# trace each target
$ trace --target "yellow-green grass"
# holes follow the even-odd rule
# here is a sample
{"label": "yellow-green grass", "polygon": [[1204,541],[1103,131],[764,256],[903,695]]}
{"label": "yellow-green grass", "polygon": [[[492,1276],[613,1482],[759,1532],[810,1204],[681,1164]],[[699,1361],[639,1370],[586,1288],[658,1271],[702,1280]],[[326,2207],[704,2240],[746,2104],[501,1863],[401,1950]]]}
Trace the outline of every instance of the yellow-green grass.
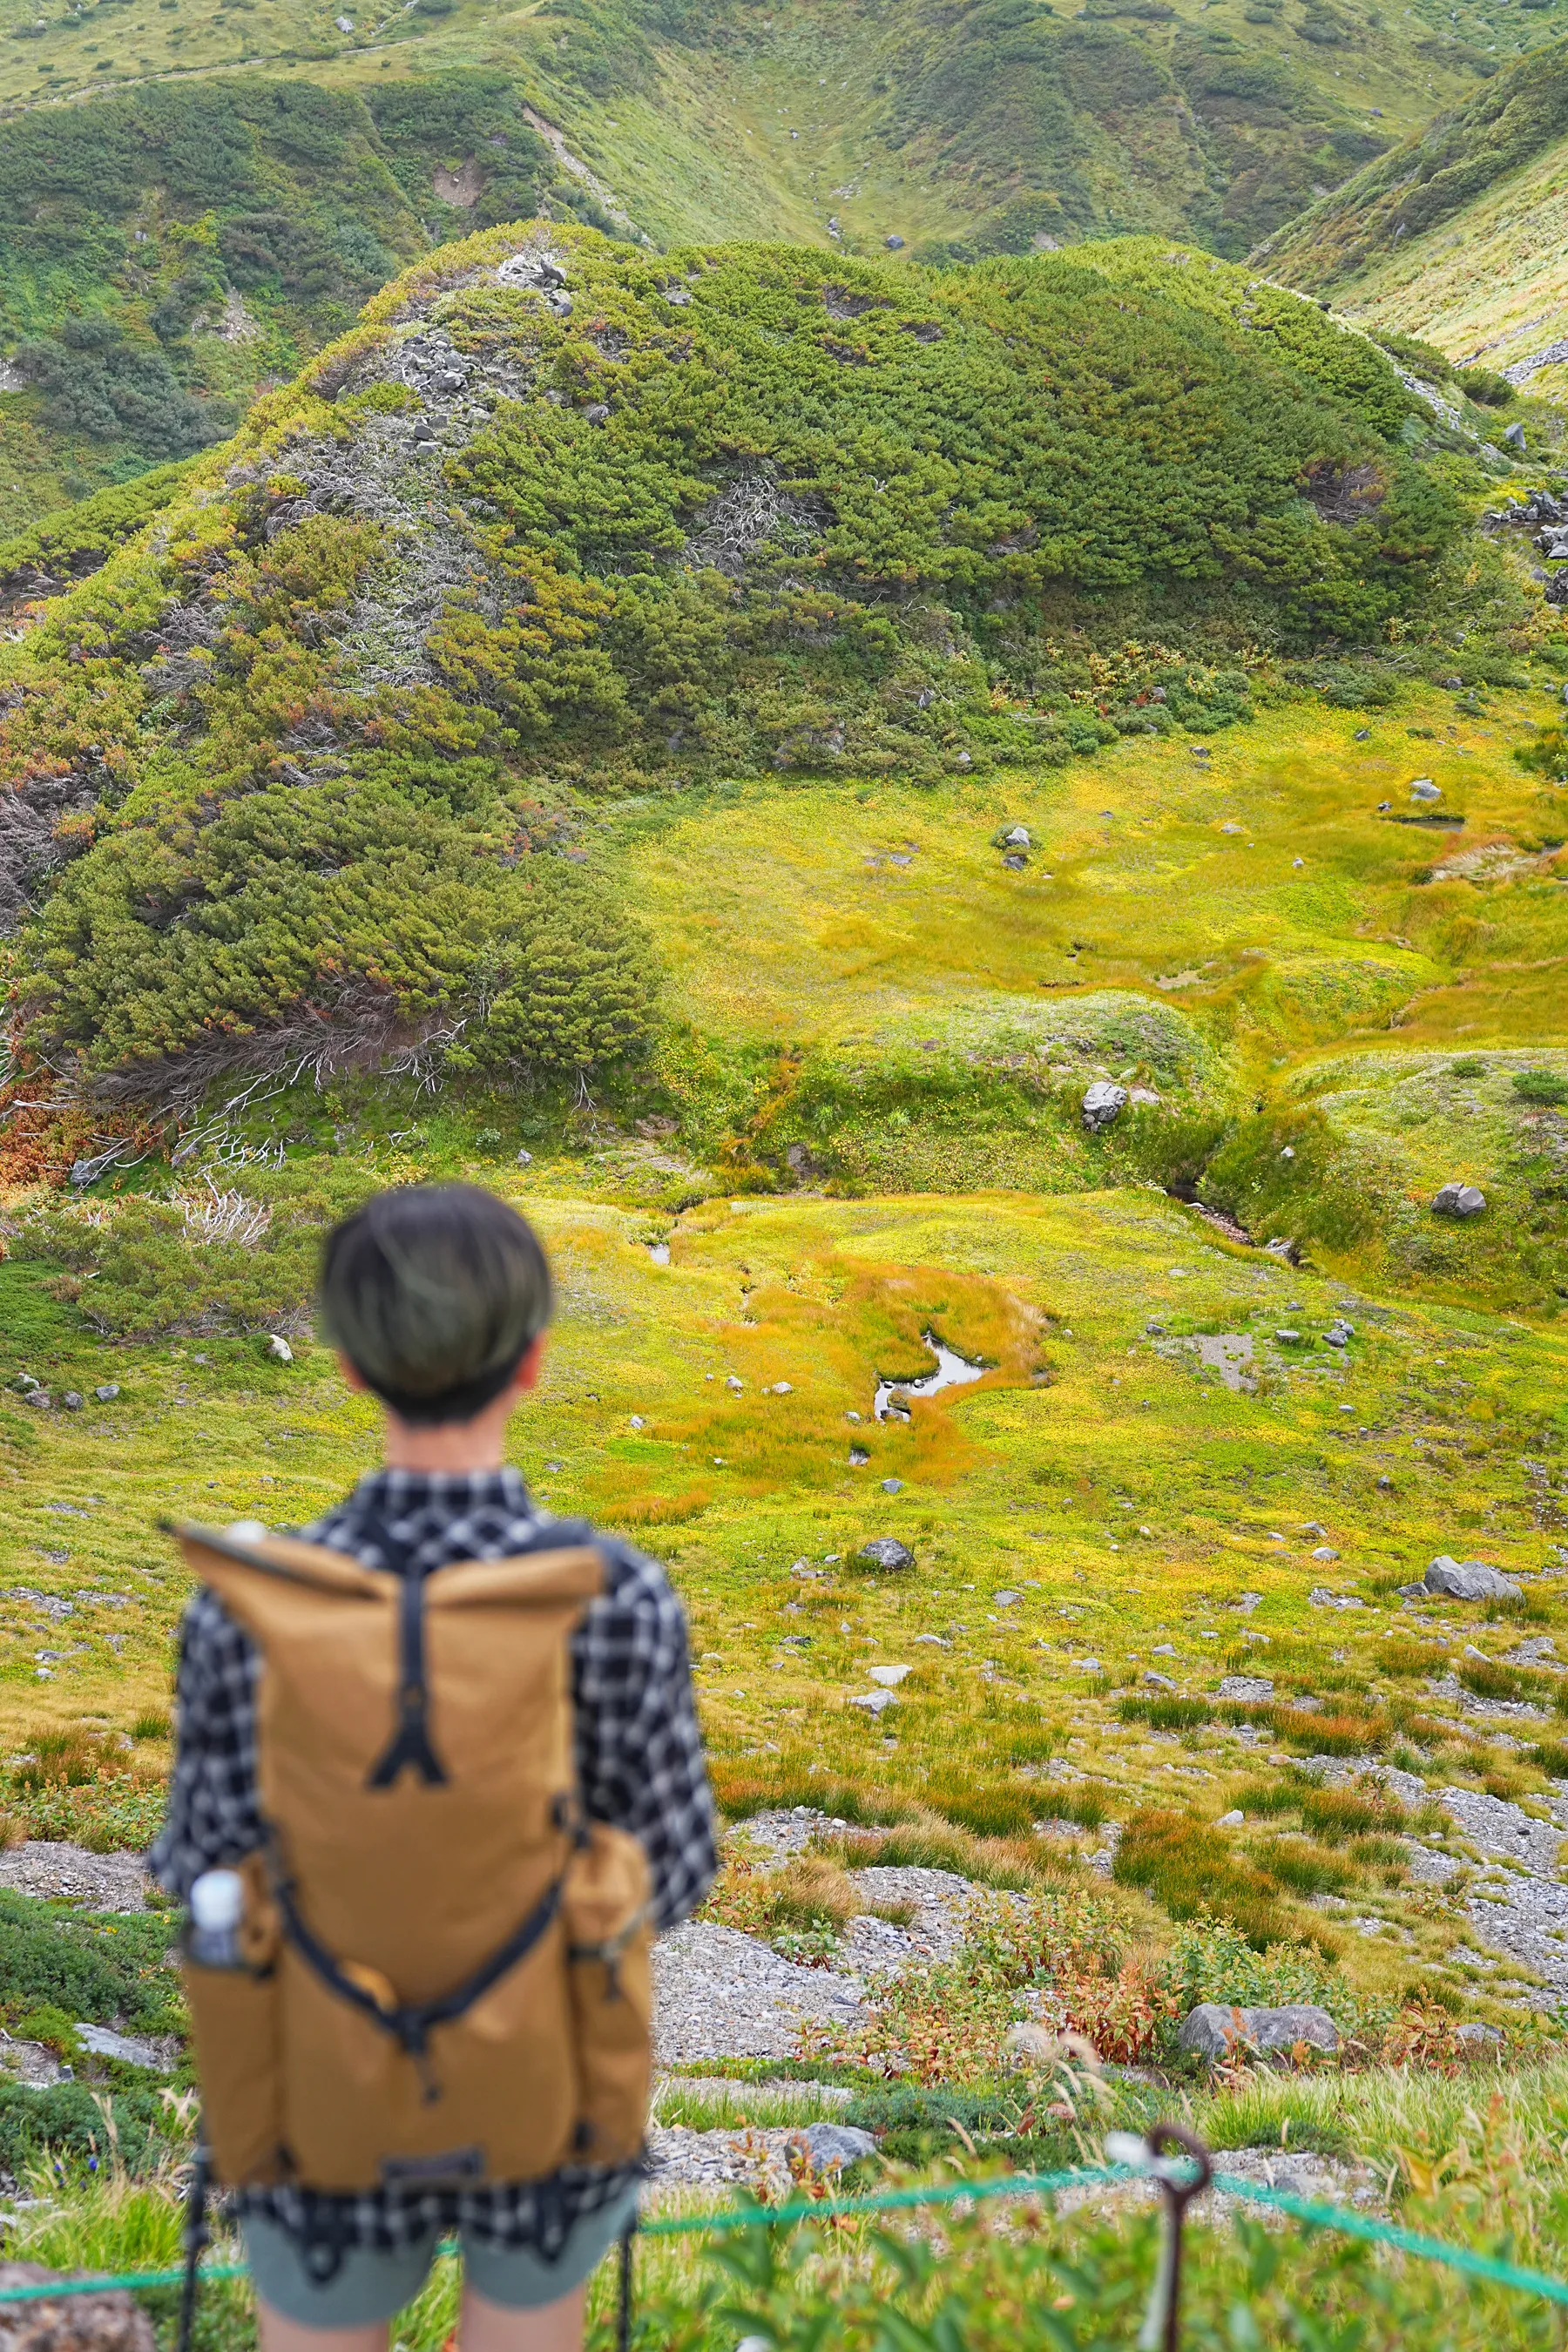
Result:
{"label": "yellow-green grass", "polygon": [[[1458,1297],[1552,1298],[1516,1252],[1531,1215],[1525,1164],[1564,1142],[1562,1112],[1521,1097],[1513,1081],[1532,1068],[1563,1073],[1568,929],[1568,791],[1522,771],[1510,754],[1550,706],[1535,688],[1496,689],[1475,714],[1426,690],[1384,712],[1339,712],[1295,701],[1215,738],[1205,757],[1184,740],[1126,741],[1060,771],[1006,772],[936,790],[847,779],[734,787],[605,819],[602,848],[651,928],[668,973],[663,1066],[677,1100],[690,1101],[725,1051],[773,1068],[768,1092],[752,1098],[748,1134],[766,1138],[792,1100],[800,1099],[807,1152],[819,1118],[841,1179],[855,1188],[949,1191],[1004,1183],[1059,1192],[1104,1181],[1106,1147],[1085,1138],[1076,1110],[1086,1077],[1126,1066],[1162,1095],[1164,1115],[1192,1120],[1259,1108],[1282,1121],[1275,1150],[1315,1119],[1351,1224],[1312,1246],[1324,1264]],[[921,1110],[908,1087],[941,1071],[1029,1076],[1037,1094],[949,1117]],[[1432,1220],[1431,1197],[1454,1177],[1492,1187],[1493,1213],[1462,1234]],[[1454,830],[1402,822],[1429,812],[1409,787],[1434,779]],[[1005,867],[998,837],[1021,823],[1032,840],[1023,871]],[[1303,1152],[1294,1181],[1302,1205],[1324,1180],[1324,1160]],[[1288,1182],[1258,1239],[1295,1231]],[[909,1081],[901,1108],[869,1099],[891,1072]]]}
{"label": "yellow-green grass", "polygon": [[[1538,1491],[1521,1465],[1556,1444],[1565,1339],[1458,1311],[1354,1301],[1350,1350],[1319,1344],[1343,1288],[1223,1242],[1192,1213],[1147,1191],[1082,1196],[708,1202],[679,1223],[668,1267],[650,1260],[643,1214],[517,1179],[561,1272],[562,1312],[542,1389],[515,1426],[516,1457],[556,1511],[586,1510],[668,1558],[689,1606],[704,1722],[721,1786],[735,1804],[854,1788],[872,1811],[954,1811],[1011,1795],[1025,1822],[1093,1795],[1112,1819],[1152,1801],[1217,1818],[1240,1785],[1313,1743],[1312,1719],[1289,1711],[1251,1747],[1222,1718],[1177,1736],[1121,1722],[1106,1694],[1156,1669],[1198,1696],[1243,1665],[1274,1675],[1279,1699],[1314,1694],[1386,1752],[1399,1748],[1401,1689],[1375,1663],[1395,1587],[1443,1549],[1530,1571],[1550,1556]],[[173,1629],[188,1585],[154,1524],[163,1515],[307,1521],[374,1460],[375,1415],[308,1341],[288,1367],[237,1338],[113,1347],[84,1335],[23,1263],[2,1268],[8,1364],[90,1400],[79,1414],[0,1402],[6,1599],[0,1720],[11,1753],[37,1727],[86,1718],[122,1730],[166,1698]],[[1464,1983],[1447,1954],[1476,1931],[1430,1891],[1393,1888],[1369,1862],[1351,1907],[1394,1922],[1398,1936],[1331,1933],[1353,1979],[1395,1991],[1414,1979]],[[909,1427],[871,1421],[876,1379],[921,1370],[922,1328],[996,1367],[979,1385],[915,1405]],[[1422,1738],[1443,1776],[1501,1762],[1477,1744],[1489,1727],[1416,1688]],[[1181,1339],[1210,1331],[1254,1334],[1258,1392],[1231,1393]],[[912,1668],[880,1721],[849,1704],[878,1661]],[[884,1533],[909,1543],[918,1565],[902,1578],[858,1567],[859,1545]],[[1521,1629],[1458,1612],[1440,1623],[1501,1655]],[[17,1589],[72,1600],[74,1615],[53,1624]],[[1279,1815],[1236,1834],[1238,1854],[1281,1834]],[[1307,1597],[1322,1583],[1367,1605],[1325,1612]],[[1542,1625],[1568,1616],[1552,1584],[1530,1609]],[[1316,1561],[1308,1521],[1328,1528],[1337,1560]],[[1521,1792],[1545,1785],[1510,1757]],[[100,1407],[90,1391],[111,1379],[122,1395]],[[121,1608],[76,1596],[124,1593]]]}
{"label": "yellow-green grass", "polygon": [[[1559,141],[1523,169],[1504,176],[1472,198],[1461,212],[1427,230],[1402,238],[1393,251],[1375,259],[1336,294],[1336,308],[1347,317],[1423,337],[1456,361],[1477,361],[1499,370],[1547,347],[1568,331],[1568,142]],[[1552,381],[1545,373],[1530,383],[1531,395],[1550,395]]]}
{"label": "yellow-green grass", "polygon": [[[1035,775],[1020,770],[934,793],[888,781],[740,786],[706,796],[688,815],[651,807],[626,824],[621,861],[672,971],[670,1011],[704,1033],[781,1043],[865,1044],[886,1033],[962,1027],[966,1013],[1039,1026],[1072,991],[1131,987],[1173,1004],[1260,1075],[1286,1053],[1348,1034],[1384,1035],[1396,1014],[1400,1043],[1534,1044],[1563,1028],[1564,865],[1542,845],[1568,823],[1568,791],[1521,772],[1510,752],[1550,709],[1544,690],[1499,690],[1486,717],[1457,716],[1452,698],[1410,695],[1392,712],[1325,711],[1294,701],[1216,737],[1204,758],[1184,739],[1125,740],[1088,761]],[[1481,849],[1517,844],[1522,870],[1498,880],[1441,877]],[[1454,834],[1388,821],[1424,814],[1408,789],[1423,775],[1440,786],[1439,810],[1467,818]],[[1020,822],[1033,836],[1028,866],[1007,873],[994,835]]]}

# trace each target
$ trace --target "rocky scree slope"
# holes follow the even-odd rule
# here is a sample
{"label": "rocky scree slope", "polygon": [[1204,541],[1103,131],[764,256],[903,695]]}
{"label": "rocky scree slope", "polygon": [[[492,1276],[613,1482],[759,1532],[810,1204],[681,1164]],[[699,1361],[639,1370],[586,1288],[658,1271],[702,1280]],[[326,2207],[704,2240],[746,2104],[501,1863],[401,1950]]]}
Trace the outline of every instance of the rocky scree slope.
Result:
{"label": "rocky scree slope", "polygon": [[[1126,244],[963,275],[894,275],[795,248],[703,248],[661,259],[547,225],[491,232],[439,254],[374,299],[362,325],[187,476],[163,511],[5,656],[0,843],[26,1050],[95,1080],[196,1092],[223,1069],[426,1055],[454,1068],[585,1070],[637,1049],[648,1022],[648,959],[635,927],[562,847],[571,797],[678,787],[704,777],[837,769],[934,779],[1005,759],[1048,764],[1072,756],[1071,733],[1017,704],[1058,626],[1196,632],[1206,646],[1366,636],[1416,609],[1459,520],[1452,496],[1405,446],[1412,401],[1384,355],[1303,303],[1214,261]],[[1159,695],[1131,691],[1108,730],[1168,730]]]}

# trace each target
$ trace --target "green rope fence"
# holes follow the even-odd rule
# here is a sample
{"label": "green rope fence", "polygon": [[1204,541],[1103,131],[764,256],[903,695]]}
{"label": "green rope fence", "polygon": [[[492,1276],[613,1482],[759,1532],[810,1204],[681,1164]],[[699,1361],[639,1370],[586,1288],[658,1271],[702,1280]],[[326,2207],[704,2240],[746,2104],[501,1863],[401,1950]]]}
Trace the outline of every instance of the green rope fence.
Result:
{"label": "green rope fence", "polygon": [[[745,2206],[716,2213],[656,2218],[641,2224],[638,2234],[646,2238],[721,2233],[900,2210],[1043,2195],[1065,2189],[1110,2185],[1139,2177],[1127,2166],[1100,2166],[1006,2177],[1002,2179],[886,2191],[871,2195],[795,2201],[774,2207]],[[1216,2171],[1211,2186],[1225,2194],[1279,2211],[1313,2228],[1327,2229],[1442,2264],[1460,2273],[1568,2306],[1568,2281],[1416,2232],[1355,2210],[1298,2197]],[[183,2267],[0,2288],[0,2305],[81,2294],[178,2286],[184,2275]],[[240,2278],[248,2272],[244,2263],[205,2264],[198,2273],[202,2284]]]}

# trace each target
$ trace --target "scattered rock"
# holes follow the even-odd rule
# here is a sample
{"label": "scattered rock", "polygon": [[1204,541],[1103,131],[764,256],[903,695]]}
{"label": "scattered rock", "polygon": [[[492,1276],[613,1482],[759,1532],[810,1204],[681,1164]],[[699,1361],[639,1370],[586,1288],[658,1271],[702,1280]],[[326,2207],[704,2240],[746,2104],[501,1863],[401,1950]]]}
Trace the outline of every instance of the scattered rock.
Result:
{"label": "scattered rock", "polygon": [[97,1387],[94,1391],[95,1397],[99,1402],[106,1403],[117,1400],[121,1393],[121,1387],[115,1383],[105,1383]]}
{"label": "scattered rock", "polygon": [[[1353,1596],[1336,1595],[1327,1588],[1316,1587],[1308,1594],[1309,1605],[1342,1611],[1361,1609],[1366,1604]],[[1297,1706],[1301,1707],[1307,1702],[1299,1699]]]}
{"label": "scattered rock", "polygon": [[1313,1549],[1311,1556],[1314,1559],[1324,1562],[1331,1562],[1338,1559],[1340,1555],[1336,1549],[1330,1545],[1321,1545]]}
{"label": "scattered rock", "polygon": [[872,1693],[852,1696],[847,1704],[879,1717],[897,1703],[894,1693],[889,1690],[879,1688]]}
{"label": "scattered rock", "polygon": [[149,2040],[121,2033],[96,2023],[83,2022],[77,2025],[77,2036],[82,2045],[93,2054],[160,2073],[174,2072],[165,2050]]}
{"label": "scattered rock", "polygon": [[1499,2029],[1479,2021],[1468,2021],[1456,2029],[1456,2041],[1472,2047],[1500,2044],[1503,2038]]}
{"label": "scattered rock", "polygon": [[881,1490],[889,1495],[896,1495],[903,1490],[904,1482],[899,1479],[890,1477],[880,1482]]}
{"label": "scattered rock", "polygon": [[1155,1689],[1173,1692],[1176,1686],[1172,1679],[1152,1670],[1145,1670],[1142,1678],[1144,1685]]}
{"label": "scattered rock", "polygon": [[1226,1675],[1219,1685],[1216,1695],[1220,1699],[1243,1703],[1261,1703],[1272,1699],[1275,1686],[1271,1678],[1241,1675]]}
{"label": "scattered rock", "polygon": [[1081,1109],[1083,1125],[1088,1131],[1094,1132],[1112,1123],[1123,1109],[1129,1098],[1127,1088],[1109,1080],[1097,1080],[1090,1085],[1083,1097]]}
{"label": "scattered rock", "polygon": [[1182,2023],[1177,2044],[1184,2051],[1215,2062],[1225,2059],[1236,2044],[1244,2043],[1261,2054],[1287,2054],[1301,2042],[1328,2052],[1338,2048],[1341,2036],[1330,2014],[1319,2006],[1302,2003],[1237,2009],[1217,2001],[1199,2004]]}
{"label": "scattered rock", "polygon": [[35,1387],[26,1392],[24,1401],[27,1405],[41,1410],[51,1410],[53,1402],[51,1395],[41,1387]]}
{"label": "scattered rock", "polygon": [[533,1155],[525,1149],[521,1149],[516,1155],[516,1164],[524,1167],[531,1165]]}
{"label": "scattered rock", "polygon": [[887,1537],[870,1540],[860,1549],[857,1558],[868,1566],[886,1571],[900,1571],[913,1568],[915,1561],[913,1553],[906,1545],[895,1538]]}
{"label": "scattered rock", "polygon": [[74,1412],[83,1409],[84,1401],[82,1395],[79,1392],[73,1391],[65,1392],[62,1402],[65,1410]]}
{"label": "scattered rock", "polygon": [[889,1664],[872,1665],[868,1669],[868,1678],[888,1689],[896,1688],[912,1670],[908,1664]]}
{"label": "scattered rock", "polygon": [[884,240],[885,248],[890,251],[898,251],[905,248],[905,240],[901,236],[895,234],[890,234]]}
{"label": "scattered rock", "polygon": [[1031,836],[1027,829],[1020,824],[1016,824],[1002,835],[1002,845],[1006,848],[1026,849],[1031,846]]}
{"label": "scattered rock", "polygon": [[1502,437],[1505,444],[1520,455],[1526,454],[1527,446],[1525,431],[1522,422],[1516,420],[1505,426]]}
{"label": "scattered rock", "polygon": [[1441,791],[1433,781],[1427,778],[1420,778],[1414,781],[1410,787],[1410,796],[1413,800],[1428,803],[1436,802],[1442,797]]}
{"label": "scattered rock", "polygon": [[1244,1811],[1237,1809],[1233,1809],[1218,1818],[1215,1826],[1223,1828],[1238,1827],[1244,1824],[1246,1818]]}
{"label": "scattered rock", "polygon": [[1458,1600],[1471,1601],[1521,1597],[1521,1587],[1489,1565],[1474,1559],[1460,1562],[1445,1554],[1432,1560],[1424,1578],[1425,1591]]}
{"label": "scattered rock", "polygon": [[609,404],[605,403],[596,403],[590,405],[584,412],[585,421],[592,425],[602,425],[609,421],[611,411]]}
{"label": "scattered rock", "polygon": [[1443,1185],[1435,1196],[1431,1205],[1434,1213],[1462,1219],[1468,1219],[1480,1214],[1486,1208],[1485,1195],[1479,1188],[1459,1181],[1453,1181]]}
{"label": "scattered rock", "polygon": [[819,2122],[806,2126],[802,2135],[810,2152],[814,2168],[820,2170],[832,2167],[843,2168],[876,2152],[877,2143],[872,2135],[861,2129],[830,2122]]}
{"label": "scattered rock", "polygon": [[268,1335],[267,1352],[270,1358],[279,1362],[288,1363],[293,1361],[293,1351],[289,1342],[280,1335],[274,1333]]}
{"label": "scattered rock", "polygon": [[[4,2352],[155,2352],[155,2336],[149,2315],[124,2292],[108,2292],[100,2294],[78,2294],[56,2299],[42,2298],[0,2305],[0,2346]],[[63,2273],[35,2263],[0,2263],[0,2290],[59,2284]],[[77,2271],[63,2275],[80,2278],[91,2274]]]}

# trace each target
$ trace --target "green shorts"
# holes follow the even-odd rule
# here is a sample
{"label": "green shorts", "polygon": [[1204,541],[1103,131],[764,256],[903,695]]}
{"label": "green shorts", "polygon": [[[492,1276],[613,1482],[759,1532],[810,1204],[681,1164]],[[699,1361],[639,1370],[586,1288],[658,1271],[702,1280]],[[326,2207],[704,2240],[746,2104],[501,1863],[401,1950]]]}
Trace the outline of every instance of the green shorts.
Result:
{"label": "green shorts", "polygon": [[[331,2280],[321,2284],[310,2277],[295,2239],[272,2221],[247,2216],[241,2225],[258,2298],[294,2324],[327,2329],[374,2325],[388,2321],[415,2299],[426,2282],[440,2242],[435,2228],[412,2244],[394,2251],[352,2247]],[[534,2249],[505,2247],[477,2236],[461,2241],[466,2279],[479,2296],[506,2309],[535,2309],[555,2303],[582,2284],[636,2216],[638,2189],[635,2183],[603,2210],[584,2216],[571,2229],[555,2260],[548,2263]]]}

